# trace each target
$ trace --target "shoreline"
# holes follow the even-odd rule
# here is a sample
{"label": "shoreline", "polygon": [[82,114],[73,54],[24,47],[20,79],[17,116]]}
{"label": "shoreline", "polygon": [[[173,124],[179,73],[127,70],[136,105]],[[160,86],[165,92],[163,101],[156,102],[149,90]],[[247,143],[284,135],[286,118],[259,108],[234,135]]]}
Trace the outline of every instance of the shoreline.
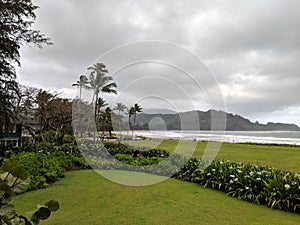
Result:
{"label": "shoreline", "polygon": [[[218,131],[214,132],[210,131],[144,131],[146,130],[140,131],[134,131],[134,136],[135,138],[139,137],[143,138],[144,137],[150,139],[167,139],[180,140],[201,141],[216,142],[227,143],[250,144],[268,145],[272,145],[279,146],[277,145],[290,146],[300,146],[300,132],[292,131],[268,131],[264,132],[258,131],[232,131],[222,132]],[[123,135],[127,136],[124,131]],[[293,135],[289,135],[291,132]],[[263,134],[259,135],[256,134]]]}

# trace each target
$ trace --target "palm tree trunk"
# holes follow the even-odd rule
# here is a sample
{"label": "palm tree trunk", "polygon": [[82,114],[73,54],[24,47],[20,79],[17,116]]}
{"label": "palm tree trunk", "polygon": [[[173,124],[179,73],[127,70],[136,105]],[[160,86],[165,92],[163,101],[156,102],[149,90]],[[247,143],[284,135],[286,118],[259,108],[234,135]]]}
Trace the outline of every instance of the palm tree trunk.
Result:
{"label": "palm tree trunk", "polygon": [[[98,96],[97,92],[94,96],[96,95],[95,106],[94,113],[95,125],[97,122],[97,117],[96,119],[97,115],[97,102]],[[96,135],[97,127],[96,125],[94,132],[94,144],[96,141]]]}
{"label": "palm tree trunk", "polygon": [[122,138],[121,131],[121,123],[120,110],[119,111],[118,115],[119,123],[119,143],[120,143]]}
{"label": "palm tree trunk", "polygon": [[134,115],[132,129],[132,139],[133,141],[134,133],[134,129],[136,117],[136,112]]}
{"label": "palm tree trunk", "polygon": [[82,89],[81,85],[79,91],[80,89],[80,96],[79,96],[81,100],[82,93]]}

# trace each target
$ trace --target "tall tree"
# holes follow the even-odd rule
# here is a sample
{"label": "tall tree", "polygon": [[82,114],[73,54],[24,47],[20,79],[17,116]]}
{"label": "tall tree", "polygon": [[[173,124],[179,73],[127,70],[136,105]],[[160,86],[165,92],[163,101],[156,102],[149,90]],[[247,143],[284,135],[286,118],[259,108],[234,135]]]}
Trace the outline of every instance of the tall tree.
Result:
{"label": "tall tree", "polygon": [[105,118],[104,111],[102,111],[102,108],[108,106],[108,103],[101,97],[99,97],[97,103],[97,109],[96,120],[97,130],[100,130],[101,128],[103,135],[104,133],[104,128]]}
{"label": "tall tree", "polygon": [[110,107],[107,107],[104,112],[103,115],[103,121],[102,119],[103,123],[103,138],[104,136],[104,132],[107,131],[109,132],[109,138],[113,137],[112,136],[112,132],[113,128],[112,123],[112,114],[113,112]]}
{"label": "tall tree", "polygon": [[18,83],[15,81],[16,77],[16,72],[15,65],[20,66],[20,48],[24,45],[32,45],[41,48],[46,44],[51,44],[50,40],[39,31],[30,29],[36,18],[35,11],[38,7],[33,4],[31,0],[22,0],[18,1],[12,0],[1,0],[0,3],[0,103],[0,134],[4,131],[9,129],[10,126],[15,118],[13,110],[13,100],[18,91]]}
{"label": "tall tree", "polygon": [[55,134],[54,139],[56,141],[61,142],[63,137],[65,133],[70,132],[70,127],[72,119],[72,102],[67,99],[59,98],[57,94],[53,94],[43,90],[40,90],[37,95],[35,100],[37,107],[36,112],[37,118],[40,123],[41,127],[41,137],[43,140],[43,133],[49,131],[54,131]]}
{"label": "tall tree", "polygon": [[82,88],[86,89],[90,89],[88,78],[84,75],[82,75],[78,78],[80,79],[75,83],[71,85],[73,86],[77,86],[79,89],[80,93],[79,97],[81,100],[82,94]]}
{"label": "tall tree", "polygon": [[19,94],[16,99],[16,102],[14,110],[15,115],[17,123],[22,125],[30,134],[33,138],[34,139],[36,138],[36,134],[37,134],[39,130],[38,121],[36,120],[36,116],[38,104],[37,103],[36,98],[41,91],[42,90],[36,89],[38,88],[24,86],[20,85],[20,89]]}
{"label": "tall tree", "polygon": [[[113,82],[113,78],[109,75],[108,76],[108,71],[103,63],[97,63],[92,66],[93,67],[88,67],[88,70],[90,70],[90,77],[89,75],[90,82],[90,86],[93,90],[94,91],[93,96],[93,100],[91,101],[95,101],[95,107],[94,116],[96,122],[97,112],[97,103],[99,96],[100,92],[107,93],[117,94],[117,92],[115,89],[117,86],[115,82]],[[94,133],[94,141],[96,137]]]}
{"label": "tall tree", "polygon": [[106,107],[104,106],[108,106],[108,103],[105,101],[106,100],[101,97],[99,97],[97,103],[97,119],[99,119],[99,117],[102,111],[101,112],[101,108]]}
{"label": "tall tree", "polygon": [[[136,103],[131,107],[130,107],[128,111],[129,119],[129,125],[132,131],[132,138],[133,140],[134,130],[134,129],[136,118],[137,113],[142,112],[142,110],[141,106]],[[132,117],[133,115],[133,119]]]}
{"label": "tall tree", "polygon": [[134,109],[134,116],[133,123],[135,126],[136,117],[137,113],[143,112],[142,111],[142,110],[141,106],[136,103],[135,103],[133,107]]}
{"label": "tall tree", "polygon": [[127,109],[127,111],[129,124],[129,128],[132,129],[132,124],[133,126],[132,121],[132,116],[134,116],[135,112],[135,110],[133,106]]}
{"label": "tall tree", "polygon": [[37,120],[40,124],[43,130],[49,130],[50,128],[49,120],[48,116],[51,109],[51,103],[57,96],[57,94],[53,94],[41,89],[40,89],[37,95],[35,101],[36,106],[37,104],[36,114]]}
{"label": "tall tree", "polygon": [[121,125],[122,117],[121,112],[124,112],[126,108],[126,106],[125,105],[121,103],[117,103],[114,109],[115,110],[119,111],[118,112],[118,116],[117,120],[118,118],[119,133],[119,144],[121,140],[122,139],[121,130]]}

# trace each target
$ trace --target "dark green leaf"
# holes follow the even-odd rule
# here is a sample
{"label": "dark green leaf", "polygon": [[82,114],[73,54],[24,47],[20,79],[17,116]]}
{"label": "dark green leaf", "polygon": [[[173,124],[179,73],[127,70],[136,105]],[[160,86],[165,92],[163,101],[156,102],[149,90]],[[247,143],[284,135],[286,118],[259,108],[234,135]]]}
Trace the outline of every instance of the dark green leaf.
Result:
{"label": "dark green leaf", "polygon": [[25,225],[32,225],[27,218],[23,216],[19,216],[19,218],[23,219],[25,221]]}
{"label": "dark green leaf", "polygon": [[7,194],[9,196],[13,196],[14,194],[15,193],[11,190],[10,186],[4,183],[1,184],[0,182],[0,190],[5,192],[5,194]]}
{"label": "dark green leaf", "polygon": [[48,218],[51,214],[51,212],[48,208],[44,207],[40,207],[38,211],[36,212],[35,213],[34,218],[36,218],[36,217],[40,219],[40,220],[44,220]]}
{"label": "dark green leaf", "polygon": [[8,216],[6,217],[11,218],[15,216],[16,214],[14,205],[10,204],[8,204],[6,205],[1,207],[0,211],[0,215],[3,216]]}
{"label": "dark green leaf", "polygon": [[27,179],[29,175],[27,171],[23,168],[15,163],[11,161],[7,161],[3,163],[2,168],[1,166],[2,171],[7,172],[12,174],[12,176],[20,178],[22,180],[23,180]]}
{"label": "dark green leaf", "polygon": [[59,209],[59,205],[58,201],[54,200],[50,200],[50,201],[44,204],[53,212],[57,211]]}

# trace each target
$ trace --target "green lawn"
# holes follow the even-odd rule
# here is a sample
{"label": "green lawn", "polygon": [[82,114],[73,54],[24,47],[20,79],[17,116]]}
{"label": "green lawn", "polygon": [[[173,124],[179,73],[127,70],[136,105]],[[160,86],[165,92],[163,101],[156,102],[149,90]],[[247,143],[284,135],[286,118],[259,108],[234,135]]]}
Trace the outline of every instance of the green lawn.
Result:
{"label": "green lawn", "polygon": [[[223,143],[218,153],[216,158],[223,159],[230,159],[240,161],[272,166],[279,169],[284,170],[300,173],[300,146],[282,146],[260,145],[229,143]],[[142,146],[155,147],[157,146],[161,149],[166,150],[172,152],[176,146],[178,142],[177,140],[159,140],[151,139],[153,140],[145,139],[147,140],[131,141],[127,141],[128,144]],[[194,145],[196,145],[195,151],[193,157],[200,157],[202,156],[207,143],[208,142],[198,142],[198,143],[191,141],[180,141],[180,146],[178,150],[184,154],[189,149],[193,149]]]}
{"label": "green lawn", "polygon": [[[125,186],[113,183],[99,176],[95,171],[87,170],[72,172],[67,173],[65,178],[46,189],[26,193],[17,197],[15,202],[17,207],[17,211],[22,213],[33,210],[35,205],[39,203],[43,203],[51,199],[56,199],[60,201],[61,208],[42,224],[72,225],[119,224],[176,224],[180,225],[191,224],[231,224],[253,224],[265,225],[270,224],[275,225],[292,224],[290,225],[300,224],[300,216],[296,214],[283,212],[241,201],[227,196],[223,193],[209,189],[205,189],[198,185],[191,183],[170,179],[164,182],[155,185],[140,187]],[[125,180],[128,176],[128,172],[120,171],[106,171],[106,173],[121,173]],[[140,173],[135,173],[138,178],[142,177],[146,179],[152,175]]]}

